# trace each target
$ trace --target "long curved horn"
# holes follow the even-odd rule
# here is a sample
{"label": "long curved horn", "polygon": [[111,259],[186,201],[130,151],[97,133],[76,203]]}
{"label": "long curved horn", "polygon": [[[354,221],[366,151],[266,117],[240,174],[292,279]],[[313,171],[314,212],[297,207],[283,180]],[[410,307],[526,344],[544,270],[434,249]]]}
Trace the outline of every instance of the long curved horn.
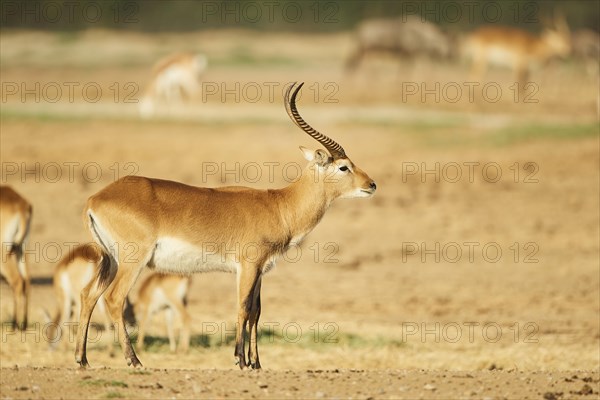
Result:
{"label": "long curved horn", "polygon": [[298,87],[294,91],[290,99],[290,92],[297,82],[295,82],[286,90],[285,97],[285,108],[292,121],[305,132],[324,146],[329,152],[334,159],[345,158],[346,156],[345,152],[342,146],[327,136],[317,131],[308,124],[304,120],[300,115],[297,109],[295,101],[297,95],[304,83],[300,83]]}

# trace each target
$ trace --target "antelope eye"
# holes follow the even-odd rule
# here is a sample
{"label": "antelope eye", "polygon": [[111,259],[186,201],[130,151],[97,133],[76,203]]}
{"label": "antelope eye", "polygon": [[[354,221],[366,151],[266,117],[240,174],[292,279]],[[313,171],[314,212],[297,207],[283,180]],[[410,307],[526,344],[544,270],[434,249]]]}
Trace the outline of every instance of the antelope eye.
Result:
{"label": "antelope eye", "polygon": [[341,171],[347,171],[348,169],[348,167],[346,166],[340,166],[339,169]]}

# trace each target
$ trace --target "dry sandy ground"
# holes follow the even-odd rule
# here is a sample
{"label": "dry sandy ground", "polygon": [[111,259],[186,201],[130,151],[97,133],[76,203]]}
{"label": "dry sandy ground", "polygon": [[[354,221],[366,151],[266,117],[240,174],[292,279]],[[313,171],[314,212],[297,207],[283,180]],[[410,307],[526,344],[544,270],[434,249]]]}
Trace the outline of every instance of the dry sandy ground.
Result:
{"label": "dry sandy ground", "polygon": [[478,371],[474,372],[452,371],[400,370],[337,370],[279,371],[248,372],[215,370],[148,369],[138,370],[104,369],[87,370],[46,368],[26,368],[22,369],[3,369],[1,396],[5,398],[26,398],[31,399],[54,398],[196,398],[206,399],[219,398],[264,398],[275,399],[292,398],[405,399],[555,399],[598,398],[599,373],[579,372],[534,372]]}
{"label": "dry sandy ground", "polygon": [[[162,315],[157,317],[150,333],[151,348],[139,356],[147,369],[135,372],[128,370],[110,332],[91,330],[98,340],[89,345],[88,359],[94,368],[84,372],[73,369],[73,342],[48,352],[42,309],[53,312],[56,306],[51,284],[53,266],[71,243],[90,240],[80,218],[85,199],[118,177],[130,173],[210,186],[239,184],[261,188],[284,186],[302,160],[297,145],[316,146],[288,120],[279,99],[253,104],[202,100],[150,122],[137,120],[135,106],[103,99],[99,103],[10,101],[3,104],[0,125],[2,184],[11,184],[35,205],[28,260],[33,278],[30,333],[24,336],[3,325],[0,352],[2,397],[269,397],[440,398],[541,398],[550,391],[558,398],[598,397],[599,341],[599,157],[595,91],[590,79],[565,67],[543,72],[546,85],[539,103],[411,104],[399,101],[393,84],[379,96],[366,86],[368,72],[351,79],[342,76],[340,59],[348,48],[348,36],[331,36],[338,45],[330,52],[321,37],[262,38],[273,42],[255,54],[291,43],[298,53],[282,52],[286,57],[319,61],[232,65],[231,39],[226,32],[202,41],[221,67],[208,71],[214,81],[304,79],[322,84],[331,80],[339,83],[339,103],[314,102],[305,97],[298,106],[307,120],[342,143],[351,159],[377,181],[378,193],[370,200],[339,200],[299,250],[281,261],[263,280],[260,351],[264,372],[243,374],[235,370],[231,340],[235,314],[235,278],[229,274],[196,275],[189,298],[193,338],[189,354],[169,354]],[[120,46],[137,42],[140,60],[151,60],[178,39],[165,34],[153,47],[151,38],[91,32],[64,43],[52,36],[35,36],[40,48],[21,54],[17,45],[34,34],[2,34],[2,80],[15,82],[97,80],[107,87],[113,81],[143,80],[147,65],[118,58]],[[98,44],[98,52],[77,53],[66,61],[46,55],[85,47],[90,41]],[[11,293],[3,282],[0,295],[3,322],[11,315]],[[424,69],[441,75],[463,72],[458,66],[437,69],[431,64]],[[375,62],[365,68],[379,70],[378,79],[397,67]],[[572,77],[569,84],[551,78],[558,76]],[[262,175],[257,179],[252,174],[257,164]],[[423,173],[438,168],[438,175]]]}

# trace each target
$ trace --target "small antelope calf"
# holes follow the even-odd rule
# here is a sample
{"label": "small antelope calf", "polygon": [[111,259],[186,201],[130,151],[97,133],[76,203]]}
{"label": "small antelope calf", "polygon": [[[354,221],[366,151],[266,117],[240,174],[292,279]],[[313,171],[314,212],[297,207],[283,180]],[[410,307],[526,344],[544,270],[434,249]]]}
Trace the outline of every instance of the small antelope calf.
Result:
{"label": "small antelope calf", "polygon": [[555,56],[564,57],[568,55],[571,49],[569,29],[563,17],[556,21],[555,29],[548,28],[538,37],[528,32],[517,28],[497,26],[484,26],[470,33],[465,39],[462,46],[463,54],[472,59],[472,79],[479,81],[483,78],[489,64],[509,67],[514,71],[516,81],[523,85],[527,80],[534,65],[542,65]]}
{"label": "small antelope calf", "polygon": [[139,105],[139,110],[140,114],[143,118],[147,118],[155,114],[157,105],[162,104],[172,105],[180,103],[184,100],[192,96],[199,91],[200,76],[207,67],[207,60],[205,56],[201,54],[182,53],[180,54],[173,54],[158,61],[153,69],[153,75],[145,94]]}
{"label": "small antelope calf", "polygon": [[30,289],[30,278],[27,267],[24,252],[24,245],[28,237],[31,222],[32,206],[14,190],[8,186],[0,186],[0,230],[1,246],[0,275],[6,280],[13,293],[14,310],[12,318],[13,325],[24,330],[27,326],[29,293]]}
{"label": "small antelope calf", "polygon": [[144,340],[146,327],[150,317],[161,310],[165,310],[166,316],[166,323],[170,348],[171,352],[175,352],[177,347],[176,343],[174,330],[175,326],[173,316],[175,315],[180,327],[179,347],[182,352],[187,352],[189,348],[190,336],[190,317],[187,310],[187,294],[192,280],[191,276],[168,274],[153,273],[144,280],[140,286],[134,308],[139,330],[138,332],[137,349],[140,350],[144,348]]}
{"label": "small antelope calf", "polygon": [[[123,304],[142,269],[147,266],[161,272],[190,273],[209,271],[226,271],[236,273],[238,307],[236,341],[234,355],[240,368],[261,368],[257,346],[257,331],[261,308],[260,292],[263,274],[273,267],[278,257],[290,247],[300,242],[319,222],[332,203],[339,198],[371,197],[376,191],[376,183],[349,159],[341,145],[313,128],[300,116],[296,106],[296,97],[302,86],[294,84],[287,89],[285,96],[286,112],[297,126],[328,150],[300,148],[308,163],[297,180],[284,188],[264,190],[242,187],[207,188],[191,186],[167,180],[131,176],[116,181],[89,198],[83,215],[94,240],[102,247],[102,260],[97,276],[81,292],[82,306],[75,359],[83,367],[88,366],[86,347],[89,319],[98,298],[104,293],[107,307],[116,326],[126,361],[129,365],[140,366],[124,325]],[[249,332],[248,364],[245,353],[245,332]],[[126,249],[135,243],[135,258]]]}
{"label": "small antelope calf", "polygon": [[[102,259],[101,249],[94,243],[86,243],[71,249],[59,262],[55,268],[53,279],[54,290],[58,305],[56,313],[50,318],[51,322],[48,329],[47,335],[51,340],[51,348],[55,348],[64,336],[62,329],[69,328],[67,322],[71,322],[74,315],[78,315],[81,309],[80,296],[81,291],[97,275]],[[157,311],[167,308],[167,325],[172,352],[176,350],[171,319],[174,310],[179,316],[183,326],[180,343],[185,351],[189,346],[189,319],[185,306],[187,292],[191,277],[157,274],[153,274],[143,282],[138,293],[138,300],[133,308],[127,298],[125,305],[125,312],[128,316],[127,321],[132,324],[138,315],[142,316],[142,320],[137,320],[140,332],[139,340],[143,343],[143,331],[149,315]],[[97,306],[104,318],[103,325],[104,331],[108,331],[112,323],[110,315],[106,309],[104,297],[98,299]],[[61,336],[57,337],[59,331]]]}
{"label": "small antelope calf", "polygon": [[[73,316],[78,314],[81,308],[80,297],[80,293],[83,288],[90,283],[97,274],[102,257],[101,249],[94,243],[86,243],[78,246],[70,250],[59,262],[55,268],[53,279],[54,292],[58,303],[57,311],[51,319],[52,324],[49,327],[47,335],[51,340],[51,348],[55,348],[64,336],[61,329],[67,329],[68,325],[64,322],[70,322]],[[100,297],[97,302],[98,308],[104,317],[103,327],[106,332],[111,324],[111,319],[106,309],[104,298]],[[62,336],[57,337],[60,331]]]}

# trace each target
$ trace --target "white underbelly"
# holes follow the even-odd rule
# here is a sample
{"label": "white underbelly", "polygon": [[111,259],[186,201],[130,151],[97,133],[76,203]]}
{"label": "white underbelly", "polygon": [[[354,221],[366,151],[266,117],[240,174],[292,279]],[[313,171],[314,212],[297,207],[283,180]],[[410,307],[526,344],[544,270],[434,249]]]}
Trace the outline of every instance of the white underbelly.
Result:
{"label": "white underbelly", "polygon": [[214,250],[214,246],[207,246],[203,248],[177,238],[163,237],[158,240],[153,256],[149,264],[152,267],[161,272],[180,273],[188,274],[190,273],[214,271],[233,272],[237,272],[240,264],[227,255],[222,254]]}
{"label": "white underbelly", "polygon": [[[20,220],[18,215],[16,215],[7,221],[2,221],[4,226],[2,233],[2,239],[3,251],[5,246],[9,246],[15,243],[16,235],[19,229],[19,224]],[[8,250],[11,247],[7,247]]]}
{"label": "white underbelly", "polygon": [[487,53],[488,63],[499,66],[512,67],[515,65],[515,54],[511,51],[502,47],[491,47]]}

